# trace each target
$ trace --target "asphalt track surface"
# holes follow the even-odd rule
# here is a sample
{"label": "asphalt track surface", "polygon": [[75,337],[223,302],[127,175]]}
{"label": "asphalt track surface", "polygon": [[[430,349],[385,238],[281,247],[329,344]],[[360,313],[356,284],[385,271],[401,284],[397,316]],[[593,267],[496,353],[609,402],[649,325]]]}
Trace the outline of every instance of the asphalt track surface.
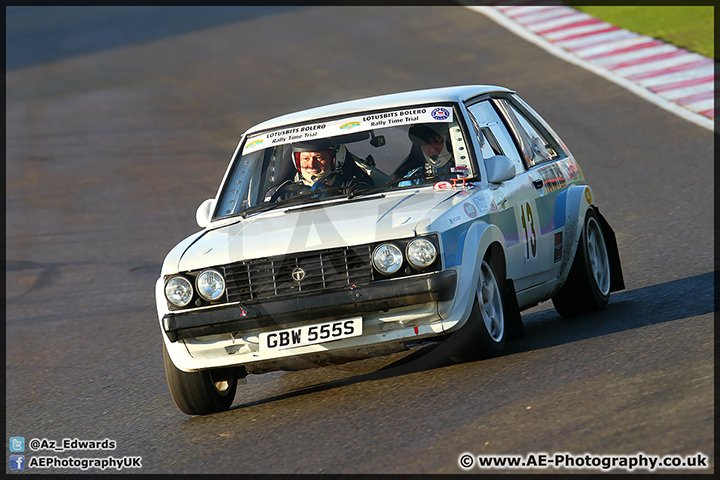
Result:
{"label": "asphalt track surface", "polygon": [[[142,456],[142,473],[458,473],[460,453],[525,455],[531,453],[693,455],[700,452],[710,457],[707,473],[714,472],[713,134],[651,104],[609,82],[555,58],[480,15],[461,7],[338,7],[243,10],[88,9],[71,14],[53,9],[8,9],[6,96],[6,283],[6,437],[112,439],[118,446],[111,452],[31,452],[25,455],[68,457]],[[174,406],[165,382],[153,291],[163,258],[173,245],[196,230],[195,207],[214,194],[241,132],[255,123],[298,109],[364,96],[438,86],[480,83],[512,87],[551,123],[579,161],[603,212],[617,233],[627,289],[612,296],[608,309],[570,321],[560,318],[547,302],[525,312],[526,338],[509,343],[505,356],[490,360],[437,368],[429,354],[417,358],[396,356],[313,370],[250,376],[229,412],[203,417],[187,417]],[[147,25],[158,26],[150,37]]]}

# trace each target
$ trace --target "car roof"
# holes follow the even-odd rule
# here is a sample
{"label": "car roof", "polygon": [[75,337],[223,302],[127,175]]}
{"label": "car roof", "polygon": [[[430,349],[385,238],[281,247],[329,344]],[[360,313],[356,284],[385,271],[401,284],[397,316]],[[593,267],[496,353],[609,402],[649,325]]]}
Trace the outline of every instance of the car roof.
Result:
{"label": "car roof", "polygon": [[322,118],[346,115],[362,111],[369,111],[387,108],[398,108],[408,105],[442,102],[461,102],[476,96],[493,92],[514,92],[504,87],[489,85],[466,85],[418,90],[399,93],[376,96],[364,98],[312,108],[284,115],[265,121],[250,128],[245,134],[250,135],[264,130],[277,128],[282,126],[307,122]]}

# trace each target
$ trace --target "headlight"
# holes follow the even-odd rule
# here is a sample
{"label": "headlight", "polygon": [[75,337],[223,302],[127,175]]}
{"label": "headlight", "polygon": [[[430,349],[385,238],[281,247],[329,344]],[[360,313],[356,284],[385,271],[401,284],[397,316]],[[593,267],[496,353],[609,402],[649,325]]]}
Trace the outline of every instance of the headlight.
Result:
{"label": "headlight", "polygon": [[181,276],[176,276],[168,281],[165,286],[165,295],[170,303],[178,307],[183,307],[189,304],[193,296],[193,290],[189,281]]}
{"label": "headlight", "polygon": [[224,280],[221,274],[215,270],[204,270],[197,278],[196,285],[199,295],[206,300],[210,301],[214,301],[221,297],[225,290]]}
{"label": "headlight", "polygon": [[374,267],[380,272],[386,275],[392,274],[396,272],[401,268],[403,261],[403,257],[402,253],[398,247],[392,244],[381,244],[374,250],[372,259]]}
{"label": "headlight", "polygon": [[423,238],[419,238],[414,240],[408,244],[406,251],[407,258],[410,264],[417,268],[422,269],[429,267],[437,259],[437,251],[433,243],[428,240]]}

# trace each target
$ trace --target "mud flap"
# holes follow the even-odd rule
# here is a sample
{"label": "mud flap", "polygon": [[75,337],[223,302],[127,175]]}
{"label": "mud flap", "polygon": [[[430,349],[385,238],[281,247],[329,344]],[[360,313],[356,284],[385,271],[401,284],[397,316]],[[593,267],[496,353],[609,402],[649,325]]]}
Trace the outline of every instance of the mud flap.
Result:
{"label": "mud flap", "polygon": [[505,326],[507,330],[506,337],[508,340],[512,340],[524,338],[524,328],[515,290],[513,279],[506,279],[504,283],[505,285],[503,295],[503,299],[505,322]]}
{"label": "mud flap", "polygon": [[595,207],[595,211],[597,214],[601,225],[603,237],[604,237],[609,258],[611,274],[610,292],[619,291],[625,289],[624,281],[616,238],[613,230],[602,214],[600,213],[599,208]]}

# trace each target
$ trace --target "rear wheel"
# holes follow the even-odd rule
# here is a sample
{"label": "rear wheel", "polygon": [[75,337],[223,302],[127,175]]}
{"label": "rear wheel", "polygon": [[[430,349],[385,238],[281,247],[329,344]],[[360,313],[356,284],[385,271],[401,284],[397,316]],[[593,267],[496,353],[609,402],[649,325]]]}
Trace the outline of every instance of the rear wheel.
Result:
{"label": "rear wheel", "polygon": [[586,215],[584,226],[571,269],[564,285],[557,295],[552,299],[556,311],[563,316],[572,316],[602,309],[608,304],[611,285],[611,274],[609,257],[601,226],[596,213],[590,208]]}
{"label": "rear wheel", "polygon": [[163,343],[164,365],[167,381],[173,400],[181,411],[189,415],[202,415],[220,412],[229,409],[233,402],[237,388],[238,378],[233,368],[226,368],[212,369],[193,372],[184,372],[178,369],[173,363]]}
{"label": "rear wheel", "polygon": [[502,293],[503,289],[502,282],[488,255],[482,262],[473,305],[470,315],[465,325],[448,339],[452,343],[456,343],[450,356],[455,363],[494,357],[500,355],[504,348],[506,336],[506,318]]}

